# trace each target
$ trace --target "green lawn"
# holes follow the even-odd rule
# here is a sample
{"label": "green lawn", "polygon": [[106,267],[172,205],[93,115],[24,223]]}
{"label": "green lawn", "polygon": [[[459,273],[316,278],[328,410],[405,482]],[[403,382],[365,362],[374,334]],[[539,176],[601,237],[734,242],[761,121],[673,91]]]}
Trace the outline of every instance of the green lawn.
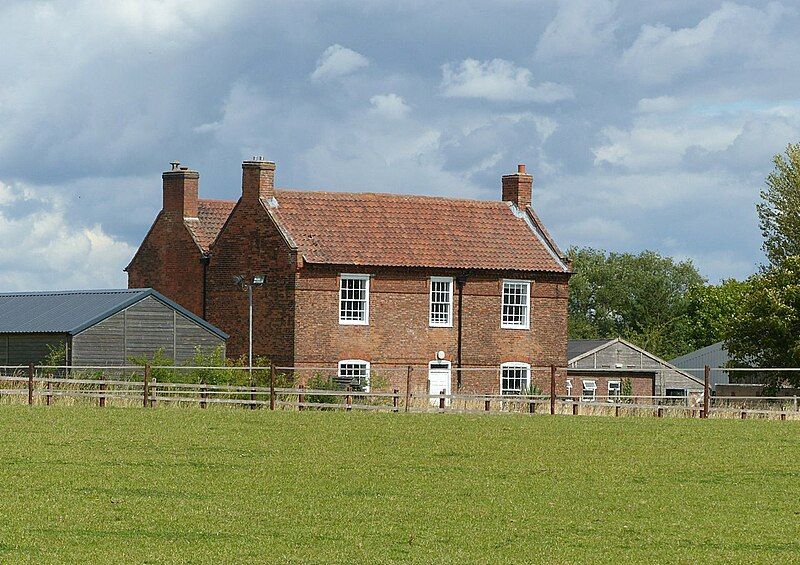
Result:
{"label": "green lawn", "polygon": [[800,426],[796,422],[583,417],[426,415],[226,410],[0,406],[0,562],[143,562],[371,562],[678,561],[790,562],[800,559]]}

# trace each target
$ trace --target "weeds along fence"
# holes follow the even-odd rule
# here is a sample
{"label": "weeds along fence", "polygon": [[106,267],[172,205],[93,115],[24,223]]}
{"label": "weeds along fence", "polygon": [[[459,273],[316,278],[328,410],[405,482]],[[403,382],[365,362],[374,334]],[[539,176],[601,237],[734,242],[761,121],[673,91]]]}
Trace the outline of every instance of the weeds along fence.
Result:
{"label": "weeds along fence", "polygon": [[[342,384],[338,367],[188,367],[137,365],[106,367],[30,366],[0,366],[0,404],[92,404],[100,406],[193,406],[203,408],[240,408],[282,410],[362,410],[421,413],[514,414],[553,414],[698,418],[755,418],[800,420],[798,397],[714,397],[709,394],[709,370],[706,370],[706,392],[684,396],[600,395],[588,398],[555,394],[557,367],[544,367],[550,374],[549,392],[544,393],[532,387],[523,394],[478,394],[429,390],[413,388],[411,367],[390,367],[371,373],[369,387]],[[500,376],[497,368],[485,368],[492,378]]]}

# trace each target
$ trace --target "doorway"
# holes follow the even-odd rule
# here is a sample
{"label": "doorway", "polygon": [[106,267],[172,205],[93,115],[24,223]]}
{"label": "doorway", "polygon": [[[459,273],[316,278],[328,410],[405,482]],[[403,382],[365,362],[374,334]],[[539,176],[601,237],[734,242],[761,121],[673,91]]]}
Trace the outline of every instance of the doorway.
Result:
{"label": "doorway", "polygon": [[[433,361],[429,363],[429,372],[428,376],[429,388],[429,395],[439,395],[443,389],[446,395],[451,395],[451,363],[448,361]],[[439,398],[430,398],[430,405],[439,406]],[[451,405],[451,398],[445,398],[445,405]]]}

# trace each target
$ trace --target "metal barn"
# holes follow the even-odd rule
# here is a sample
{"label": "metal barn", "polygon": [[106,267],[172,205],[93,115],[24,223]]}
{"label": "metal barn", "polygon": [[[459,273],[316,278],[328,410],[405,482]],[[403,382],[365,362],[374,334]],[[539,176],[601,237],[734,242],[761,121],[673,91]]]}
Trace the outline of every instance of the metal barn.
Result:
{"label": "metal barn", "polygon": [[127,364],[134,357],[150,357],[160,349],[177,363],[182,363],[192,358],[197,348],[207,352],[225,346],[228,335],[152,289],[120,289],[37,292],[0,293],[0,365],[25,365],[30,363],[41,364],[52,349],[64,349],[66,364],[77,366],[115,366]]}

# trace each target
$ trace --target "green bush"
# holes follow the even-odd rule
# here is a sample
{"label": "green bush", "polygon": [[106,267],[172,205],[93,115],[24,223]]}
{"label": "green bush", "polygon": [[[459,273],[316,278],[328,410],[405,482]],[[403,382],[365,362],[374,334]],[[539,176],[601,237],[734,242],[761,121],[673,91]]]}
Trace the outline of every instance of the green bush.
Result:
{"label": "green bush", "polygon": [[[331,378],[320,373],[316,373],[306,382],[306,388],[313,390],[322,390],[339,391],[343,388]],[[326,395],[310,394],[306,396],[306,401],[311,403],[332,404],[340,404],[344,402],[344,397],[340,396]]]}

